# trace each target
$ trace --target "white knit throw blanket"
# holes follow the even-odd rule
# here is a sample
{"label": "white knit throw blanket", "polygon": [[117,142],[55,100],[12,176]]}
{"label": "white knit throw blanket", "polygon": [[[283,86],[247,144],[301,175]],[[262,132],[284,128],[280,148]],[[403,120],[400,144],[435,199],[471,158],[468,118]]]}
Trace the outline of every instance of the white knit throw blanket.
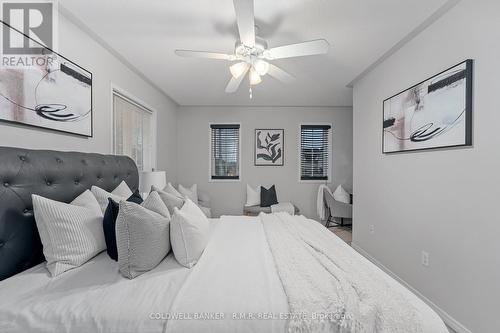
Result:
{"label": "white knit throw blanket", "polygon": [[288,299],[291,315],[288,325],[288,332],[385,332],[418,333],[422,332],[421,324],[422,316],[404,295],[393,290],[381,271],[352,253],[352,249],[320,224],[301,216],[293,216],[283,213],[261,214],[260,218],[281,280]]}

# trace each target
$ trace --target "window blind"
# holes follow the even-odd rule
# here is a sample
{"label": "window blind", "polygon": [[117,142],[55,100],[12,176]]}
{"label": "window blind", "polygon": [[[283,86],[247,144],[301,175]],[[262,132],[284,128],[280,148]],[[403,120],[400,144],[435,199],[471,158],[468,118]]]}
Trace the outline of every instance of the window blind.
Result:
{"label": "window blind", "polygon": [[150,170],[152,166],[152,149],[151,126],[151,121],[152,115],[150,111],[133,102],[120,94],[113,92],[114,130],[114,153],[118,155],[126,155],[132,158],[136,163],[139,170]]}
{"label": "window blind", "polygon": [[239,179],[239,146],[240,148],[239,139],[240,141],[239,134],[240,125],[236,124],[211,124],[211,179]]}
{"label": "window blind", "polygon": [[329,170],[329,141],[331,126],[329,125],[301,125],[301,152],[300,156],[301,180],[328,180]]}

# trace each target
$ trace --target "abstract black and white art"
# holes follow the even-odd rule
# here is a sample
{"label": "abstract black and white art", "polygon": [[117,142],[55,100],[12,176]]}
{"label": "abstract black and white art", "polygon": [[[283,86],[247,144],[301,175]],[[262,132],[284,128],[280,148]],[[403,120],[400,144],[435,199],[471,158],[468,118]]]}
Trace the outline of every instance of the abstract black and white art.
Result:
{"label": "abstract black and white art", "polygon": [[465,146],[472,145],[472,60],[467,60],[439,74],[383,101],[383,152],[388,153],[448,147]]}
{"label": "abstract black and white art", "polygon": [[255,129],[255,156],[254,161],[256,166],[284,166],[284,129]]}
{"label": "abstract black and white art", "polygon": [[[19,55],[11,56],[3,55],[4,66],[0,66],[0,120],[15,123],[45,128],[90,137],[92,136],[92,74],[88,71],[49,49],[41,55]],[[33,43],[38,43],[4,23],[2,29],[10,29],[10,33],[19,34],[20,38],[28,39]]]}

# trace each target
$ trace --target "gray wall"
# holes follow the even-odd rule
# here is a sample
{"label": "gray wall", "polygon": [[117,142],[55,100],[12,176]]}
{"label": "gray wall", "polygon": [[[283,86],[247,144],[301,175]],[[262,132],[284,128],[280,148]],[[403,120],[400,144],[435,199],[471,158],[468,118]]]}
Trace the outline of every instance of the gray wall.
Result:
{"label": "gray wall", "polygon": [[177,105],[170,99],[139,77],[87,34],[64,16],[59,14],[59,52],[66,57],[93,73],[93,117],[94,137],[89,139],[51,131],[20,126],[15,126],[0,122],[0,145],[23,147],[35,149],[74,150],[76,151],[107,153],[112,153],[112,120],[111,83],[115,84],[146,103],[157,111],[159,128],[158,133],[158,167],[168,171],[171,176],[175,178],[176,168],[176,161],[167,157],[175,154],[176,144],[176,115]]}
{"label": "gray wall", "polygon": [[[500,321],[498,302],[500,294],[500,216],[498,208],[500,197],[500,108],[498,103],[500,68],[499,62],[500,56],[500,2],[491,0],[479,1],[463,0],[452,10],[379,66],[354,86],[354,192],[356,196],[354,211],[354,244],[360,247],[424,295],[471,331],[485,333],[499,331]],[[474,88],[474,146],[469,148],[386,155],[381,154],[382,116],[382,100],[467,58],[475,59]],[[422,250],[430,252],[430,267],[425,267],[420,264]],[[375,233],[370,233],[370,224],[375,225]]]}
{"label": "gray wall", "polygon": [[[267,187],[275,183],[279,202],[291,201],[296,204],[306,216],[316,218],[316,199],[318,183],[300,183],[298,166],[299,124],[303,122],[330,122],[333,126],[333,184],[343,183],[350,189],[352,185],[352,108],[280,107],[180,107],[178,115],[178,156],[178,179],[180,183],[190,185],[196,182],[200,189],[207,191],[211,195],[213,211],[216,216],[223,214],[242,214],[242,208],[246,200],[246,183],[255,186],[261,184]],[[240,182],[209,182],[209,126],[211,122],[215,123],[234,122],[241,123],[242,153]],[[254,132],[255,128],[283,128],[285,132],[285,165],[281,167],[254,167]]]}

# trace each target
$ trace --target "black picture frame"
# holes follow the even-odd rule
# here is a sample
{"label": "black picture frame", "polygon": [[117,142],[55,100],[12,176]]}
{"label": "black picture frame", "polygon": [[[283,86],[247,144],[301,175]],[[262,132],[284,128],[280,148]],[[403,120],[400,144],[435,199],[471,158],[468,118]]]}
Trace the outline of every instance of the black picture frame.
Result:
{"label": "black picture frame", "polygon": [[[473,119],[473,65],[474,63],[472,59],[467,59],[436,74],[424,80],[385,99],[382,103],[382,154],[397,154],[411,152],[446,149],[472,146],[473,136],[473,129],[472,125]],[[465,118],[465,123],[464,144],[439,145],[434,147],[427,147],[412,149],[404,149],[396,151],[386,151],[385,148],[386,118],[385,116],[386,112],[385,108],[386,102],[433,79],[445,73],[463,65],[465,65],[465,106],[464,114]]]}
{"label": "black picture frame", "polygon": [[89,74],[90,78],[90,134],[83,134],[59,129],[46,126],[42,126],[34,124],[18,121],[0,118],[0,122],[16,125],[24,127],[35,128],[53,132],[68,134],[74,136],[88,138],[93,138],[93,134],[94,130],[93,121],[93,76],[92,72],[81,66],[72,61],[64,56],[48,47],[45,46],[34,40],[24,33],[13,27],[4,21],[0,20],[1,25],[0,26],[3,29],[11,29],[20,34],[24,37],[37,44],[41,46],[45,50],[47,50],[47,53],[53,54],[74,66],[84,71]]}
{"label": "black picture frame", "polygon": [[[254,149],[254,166],[284,166],[285,160],[285,131],[286,130],[282,129],[259,128],[254,130],[254,143],[253,141]],[[257,138],[259,131],[269,131],[280,132],[281,136],[281,152],[280,163],[258,163],[257,150],[258,149],[257,144]]]}

